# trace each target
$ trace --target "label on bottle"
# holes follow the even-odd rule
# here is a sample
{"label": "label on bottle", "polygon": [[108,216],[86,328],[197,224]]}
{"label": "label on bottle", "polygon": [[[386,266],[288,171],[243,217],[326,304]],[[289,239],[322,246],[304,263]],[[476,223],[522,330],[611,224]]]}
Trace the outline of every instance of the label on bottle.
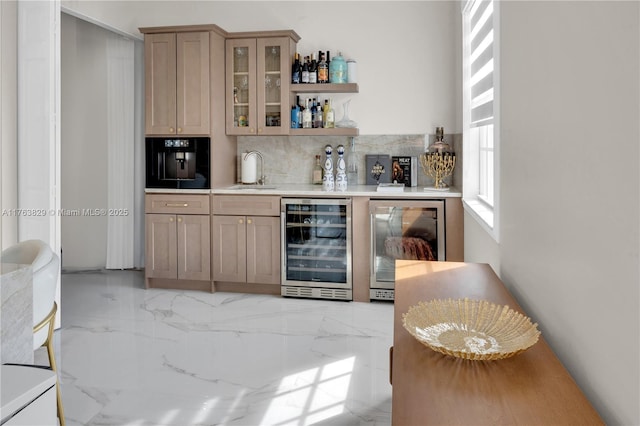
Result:
{"label": "label on bottle", "polygon": [[292,83],[295,84],[299,84],[300,82],[300,75],[299,71],[294,71],[292,74]]}
{"label": "label on bottle", "polygon": [[310,84],[314,84],[317,83],[317,74],[314,72],[309,72],[309,82]]}
{"label": "label on bottle", "polygon": [[303,70],[302,73],[301,82],[304,83],[309,83],[309,72]]}

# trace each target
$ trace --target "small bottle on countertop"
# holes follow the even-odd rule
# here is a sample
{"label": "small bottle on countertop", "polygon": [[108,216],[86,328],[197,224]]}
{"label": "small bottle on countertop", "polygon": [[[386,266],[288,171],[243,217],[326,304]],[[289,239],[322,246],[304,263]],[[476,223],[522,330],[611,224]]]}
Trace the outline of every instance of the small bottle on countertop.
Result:
{"label": "small bottle on countertop", "polygon": [[338,158],[337,164],[336,179],[335,186],[337,191],[345,191],[347,188],[347,179],[346,166],[345,162],[344,157],[345,150],[343,145],[339,145],[337,148]]}
{"label": "small bottle on countertop", "polygon": [[316,154],[315,159],[315,165],[313,169],[312,178],[312,183],[315,185],[319,185],[323,183],[323,169],[321,163],[321,156]]}
{"label": "small bottle on countertop", "polygon": [[327,145],[325,148],[326,159],[325,160],[323,180],[323,190],[328,191],[334,191],[335,187],[335,178],[333,172],[333,164],[332,153],[333,149],[331,145]]}

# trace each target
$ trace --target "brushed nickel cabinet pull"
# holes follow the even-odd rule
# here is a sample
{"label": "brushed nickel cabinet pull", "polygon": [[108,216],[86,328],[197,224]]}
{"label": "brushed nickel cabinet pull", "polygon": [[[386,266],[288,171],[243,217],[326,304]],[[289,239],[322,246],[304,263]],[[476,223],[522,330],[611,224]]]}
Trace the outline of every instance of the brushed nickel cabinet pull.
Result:
{"label": "brushed nickel cabinet pull", "polygon": [[188,203],[166,203],[165,206],[168,207],[188,207]]}
{"label": "brushed nickel cabinet pull", "polygon": [[243,219],[238,219],[238,223],[241,224],[243,224]]}
{"label": "brushed nickel cabinet pull", "polygon": [[177,220],[180,224],[181,223],[183,219],[182,217],[178,217]]}
{"label": "brushed nickel cabinet pull", "polygon": [[252,224],[252,220],[251,219],[247,219],[247,223],[250,224]]}

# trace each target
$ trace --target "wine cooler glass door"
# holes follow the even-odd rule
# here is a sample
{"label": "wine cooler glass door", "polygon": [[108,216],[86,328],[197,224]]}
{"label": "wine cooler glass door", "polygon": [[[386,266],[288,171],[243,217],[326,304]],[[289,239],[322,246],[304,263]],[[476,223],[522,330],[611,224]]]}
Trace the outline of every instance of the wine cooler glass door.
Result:
{"label": "wine cooler glass door", "polygon": [[444,202],[439,200],[435,201],[418,201],[412,202],[391,200],[387,201],[370,201],[371,223],[371,237],[372,247],[370,293],[371,299],[393,300],[393,291],[395,283],[395,263],[396,259],[409,260],[445,260],[444,215]]}
{"label": "wine cooler glass door", "polygon": [[284,287],[300,287],[348,290],[349,299],[351,294],[351,243],[350,204],[349,200],[287,200],[283,200],[282,215],[283,241],[283,254],[284,264],[282,282]]}

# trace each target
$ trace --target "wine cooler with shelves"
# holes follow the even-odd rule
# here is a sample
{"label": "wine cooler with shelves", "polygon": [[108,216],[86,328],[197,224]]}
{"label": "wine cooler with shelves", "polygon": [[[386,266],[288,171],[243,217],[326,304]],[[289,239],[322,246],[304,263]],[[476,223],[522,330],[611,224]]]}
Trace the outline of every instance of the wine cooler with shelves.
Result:
{"label": "wine cooler with shelves", "polygon": [[282,276],[282,296],[348,300],[352,300],[351,235],[351,199],[289,199],[283,198],[281,202],[282,256],[283,261]]}

